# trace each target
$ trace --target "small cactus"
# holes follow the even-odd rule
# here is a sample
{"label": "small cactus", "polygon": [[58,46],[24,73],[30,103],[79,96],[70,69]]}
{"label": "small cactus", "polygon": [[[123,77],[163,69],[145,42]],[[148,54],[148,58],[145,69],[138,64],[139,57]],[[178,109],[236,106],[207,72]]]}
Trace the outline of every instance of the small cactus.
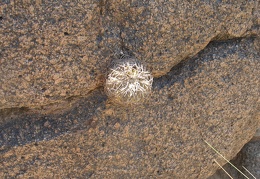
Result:
{"label": "small cactus", "polygon": [[135,104],[139,103],[143,101],[147,98],[147,96],[151,91],[153,80],[153,78],[149,71],[137,60],[132,58],[122,59],[121,61],[115,62],[113,66],[109,69],[107,77],[105,86],[105,90],[109,98],[118,103],[128,105]]}

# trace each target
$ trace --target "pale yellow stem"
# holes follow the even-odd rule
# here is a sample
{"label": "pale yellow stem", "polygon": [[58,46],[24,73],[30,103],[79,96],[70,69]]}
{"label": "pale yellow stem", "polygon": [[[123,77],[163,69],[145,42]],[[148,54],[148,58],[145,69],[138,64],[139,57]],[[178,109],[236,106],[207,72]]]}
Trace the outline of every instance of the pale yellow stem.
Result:
{"label": "pale yellow stem", "polygon": [[227,174],[231,179],[235,179],[221,166],[214,158],[214,162]]}
{"label": "pale yellow stem", "polygon": [[205,140],[204,140],[206,144],[210,147],[219,155],[227,162],[239,172],[246,178],[249,179],[249,177],[248,177],[241,171],[228,160],[219,152],[210,144]]}

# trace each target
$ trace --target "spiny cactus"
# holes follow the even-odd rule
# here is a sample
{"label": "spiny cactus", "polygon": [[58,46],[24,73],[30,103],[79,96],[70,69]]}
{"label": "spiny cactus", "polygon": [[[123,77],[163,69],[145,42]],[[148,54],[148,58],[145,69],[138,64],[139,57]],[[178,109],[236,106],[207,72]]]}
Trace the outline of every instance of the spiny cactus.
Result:
{"label": "spiny cactus", "polygon": [[138,60],[131,58],[126,59],[122,59],[119,61],[115,62],[113,66],[109,69],[107,77],[105,86],[105,90],[109,98],[113,101],[119,103],[128,105],[132,104],[136,104],[142,102],[147,96],[151,91],[153,81],[153,77],[143,64],[141,64]]}

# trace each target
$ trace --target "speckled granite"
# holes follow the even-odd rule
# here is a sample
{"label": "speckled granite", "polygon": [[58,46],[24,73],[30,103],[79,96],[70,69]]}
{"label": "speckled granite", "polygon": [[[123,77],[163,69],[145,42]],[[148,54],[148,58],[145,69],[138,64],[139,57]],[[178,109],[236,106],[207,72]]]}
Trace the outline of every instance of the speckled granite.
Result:
{"label": "speckled granite", "polygon": [[105,0],[71,1],[50,1],[38,0],[36,1],[2,1],[0,8],[0,85],[0,108],[18,108],[22,107],[37,108],[44,105],[66,102],[67,98],[78,96],[85,96],[93,90],[103,85],[104,76],[107,65],[113,57],[121,51],[127,51],[143,62],[147,62],[152,69],[152,73],[156,77],[164,75],[175,65],[181,61],[195,55],[207,45],[211,40],[250,36],[259,34],[259,10],[257,0],[248,1],[240,0],[234,2],[225,0],[207,1],[196,0],[190,1],[177,0],[159,1],[122,0],[110,1]]}
{"label": "speckled granite", "polygon": [[219,168],[212,160],[217,159],[223,166],[224,161],[204,143],[205,139],[228,158],[232,159],[252,137],[259,124],[259,84],[260,68],[258,39],[253,38],[210,43],[204,50],[194,57],[183,62],[172,68],[170,72],[163,76],[154,80],[153,91],[150,101],[140,106],[126,108],[107,103],[102,87],[94,91],[87,97],[81,99],[66,113],[44,115],[35,113],[31,114],[29,109],[22,112],[11,119],[6,118],[7,123],[0,128],[0,178],[120,178],[199,178],[204,179],[213,174]]}

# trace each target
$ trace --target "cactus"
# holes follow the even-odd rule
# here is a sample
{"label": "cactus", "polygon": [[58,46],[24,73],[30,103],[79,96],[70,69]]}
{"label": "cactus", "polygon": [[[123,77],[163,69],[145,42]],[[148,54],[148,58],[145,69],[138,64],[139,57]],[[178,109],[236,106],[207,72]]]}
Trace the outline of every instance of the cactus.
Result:
{"label": "cactus", "polygon": [[153,81],[153,77],[143,64],[142,64],[137,60],[133,58],[124,59],[115,62],[109,70],[108,73],[105,86],[105,90],[108,96],[111,100],[116,102],[122,104],[128,105],[135,104],[142,102],[147,98],[147,96],[151,91]]}

